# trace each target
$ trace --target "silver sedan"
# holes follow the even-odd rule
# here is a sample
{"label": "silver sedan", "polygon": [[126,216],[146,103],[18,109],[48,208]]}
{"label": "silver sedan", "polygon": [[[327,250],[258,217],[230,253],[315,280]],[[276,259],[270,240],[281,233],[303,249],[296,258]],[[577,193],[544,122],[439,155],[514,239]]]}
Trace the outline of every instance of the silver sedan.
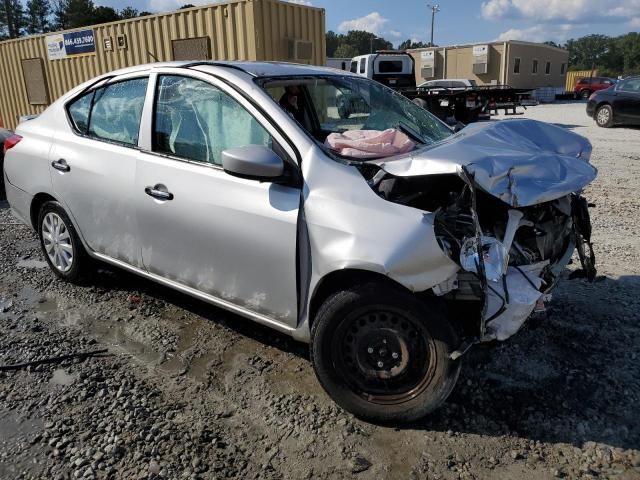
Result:
{"label": "silver sedan", "polygon": [[173,62],[133,67],[96,78],[63,95],[37,118],[22,123],[7,141],[4,173],[8,199],[15,216],[36,230],[47,262],[58,277],[75,283],[90,274],[92,259],[115,265],[310,343],[310,358],[322,386],[341,406],[359,416],[374,421],[410,421],[426,415],[444,401],[455,386],[463,354],[475,343],[509,338],[544,301],[577,247],[585,277],[595,276],[587,203],[579,193],[597,174],[589,162],[592,147],[584,138],[555,126],[527,120],[473,124],[454,134],[445,124],[398,93],[366,78],[333,69],[287,64],[239,62]]}

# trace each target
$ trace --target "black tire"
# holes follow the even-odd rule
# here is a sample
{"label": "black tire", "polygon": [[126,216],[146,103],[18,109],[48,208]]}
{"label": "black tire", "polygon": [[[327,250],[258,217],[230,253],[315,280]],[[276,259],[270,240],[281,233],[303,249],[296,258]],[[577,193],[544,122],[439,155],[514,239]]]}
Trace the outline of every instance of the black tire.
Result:
{"label": "black tire", "polygon": [[591,91],[587,89],[583,89],[580,93],[580,96],[584,99],[588,99],[590,96],[592,92]]}
{"label": "black tire", "polygon": [[406,423],[422,418],[442,404],[454,388],[459,374],[461,362],[449,359],[454,348],[458,346],[458,337],[438,304],[420,301],[410,293],[386,284],[373,282],[356,286],[332,295],[320,307],[311,330],[310,357],[319,382],[338,405],[360,418],[379,423]]}
{"label": "black tire", "polygon": [[[78,236],[74,226],[62,206],[57,201],[50,201],[43,204],[38,215],[38,220],[37,229],[43,254],[49,266],[56,276],[66,281],[73,283],[81,283],[90,269],[90,259],[86,252],[83,245]],[[61,235],[68,234],[68,243],[65,237],[64,246],[71,245],[71,257],[67,256],[68,250],[63,251],[63,241],[58,241],[54,242],[59,253],[58,260],[52,259],[50,253],[54,247],[52,246],[51,235],[47,235],[47,231],[51,229],[49,220],[53,218],[58,218],[62,223],[63,227],[60,227]],[[67,260],[68,264],[60,263]],[[64,260],[60,256],[64,254]]]}
{"label": "black tire", "polygon": [[420,98],[414,98],[413,101],[413,103],[424,109],[428,109],[427,106],[428,106],[426,101]]}
{"label": "black tire", "polygon": [[597,125],[604,128],[610,128],[613,124],[613,111],[610,105],[606,104],[597,108],[596,112],[594,117]]}

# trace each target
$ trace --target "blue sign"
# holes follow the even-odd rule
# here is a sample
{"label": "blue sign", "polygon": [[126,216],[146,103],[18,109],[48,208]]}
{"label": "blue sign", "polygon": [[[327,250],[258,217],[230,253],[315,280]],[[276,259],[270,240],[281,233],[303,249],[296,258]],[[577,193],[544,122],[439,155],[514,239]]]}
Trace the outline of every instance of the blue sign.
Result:
{"label": "blue sign", "polygon": [[67,56],[73,56],[78,55],[91,54],[96,52],[95,40],[94,33],[92,29],[77,31],[63,34],[65,51]]}

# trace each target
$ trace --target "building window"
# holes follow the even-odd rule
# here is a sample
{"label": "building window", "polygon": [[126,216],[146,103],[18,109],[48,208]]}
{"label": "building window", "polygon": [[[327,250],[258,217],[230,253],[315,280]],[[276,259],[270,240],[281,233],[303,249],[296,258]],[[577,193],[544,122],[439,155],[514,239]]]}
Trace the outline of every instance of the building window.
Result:
{"label": "building window", "polygon": [[547,61],[545,65],[545,74],[548,75],[550,74],[551,68],[551,62]]}
{"label": "building window", "polygon": [[519,74],[520,72],[520,67],[521,59],[517,57],[514,60],[514,64],[513,73],[515,74]]}
{"label": "building window", "polygon": [[534,59],[532,63],[532,74],[537,74],[538,72],[538,60],[536,59]]}
{"label": "building window", "polygon": [[560,71],[561,75],[564,75],[566,71],[566,63],[563,63],[562,62]]}

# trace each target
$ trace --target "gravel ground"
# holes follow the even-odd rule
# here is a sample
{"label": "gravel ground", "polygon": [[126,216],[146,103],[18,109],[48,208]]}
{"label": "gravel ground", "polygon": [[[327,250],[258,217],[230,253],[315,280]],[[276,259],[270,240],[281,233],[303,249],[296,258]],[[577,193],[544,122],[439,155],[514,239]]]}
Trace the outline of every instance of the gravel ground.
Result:
{"label": "gravel ground", "polygon": [[0,374],[0,478],[133,478],[270,478],[453,479],[640,478],[640,370],[638,358],[640,270],[640,130],[627,128],[599,129],[585,116],[583,103],[541,105],[527,110],[525,116],[555,123],[588,137],[594,145],[593,161],[600,174],[586,194],[598,206],[592,211],[600,278],[594,285],[581,280],[564,280],[556,290],[547,316],[532,319],[522,331],[504,344],[475,347],[466,357],[459,383],[447,403],[431,417],[404,429],[385,428],[358,421],[334,404],[316,383],[304,346],[243,319],[118,270],[100,269],[88,285],[80,287],[59,282],[46,268],[34,233],[11,218],[5,204],[0,210],[0,366],[80,351],[109,349],[105,353],[81,360],[69,360]]}

